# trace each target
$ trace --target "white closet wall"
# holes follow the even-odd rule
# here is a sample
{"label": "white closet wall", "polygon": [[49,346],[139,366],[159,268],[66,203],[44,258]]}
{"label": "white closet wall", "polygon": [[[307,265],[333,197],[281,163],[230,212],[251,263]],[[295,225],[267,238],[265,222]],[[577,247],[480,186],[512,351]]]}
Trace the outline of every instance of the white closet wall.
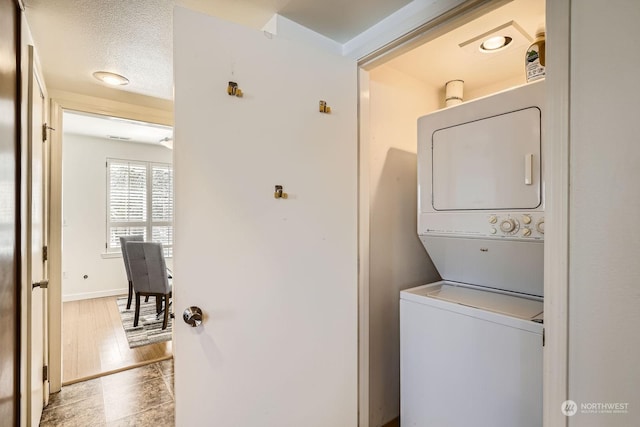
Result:
{"label": "white closet wall", "polygon": [[417,118],[440,107],[438,89],[431,87],[388,66],[381,66],[370,72],[370,140],[369,149],[370,191],[369,328],[370,368],[369,372],[370,404],[370,426],[381,426],[399,416],[399,292],[404,289],[437,280],[439,277],[416,234],[417,190],[416,170],[417,166]]}

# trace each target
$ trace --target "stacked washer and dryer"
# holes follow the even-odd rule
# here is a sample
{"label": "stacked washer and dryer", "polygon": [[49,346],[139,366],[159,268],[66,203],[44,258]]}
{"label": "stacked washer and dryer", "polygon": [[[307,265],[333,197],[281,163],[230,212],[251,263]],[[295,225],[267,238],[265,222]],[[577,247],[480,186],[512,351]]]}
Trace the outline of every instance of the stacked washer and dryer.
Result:
{"label": "stacked washer and dryer", "polygon": [[401,422],[403,427],[540,427],[542,422],[543,274],[544,200],[543,161],[544,81],[539,81],[435,112],[418,119],[418,235],[443,280],[403,291],[400,298],[401,352]]}

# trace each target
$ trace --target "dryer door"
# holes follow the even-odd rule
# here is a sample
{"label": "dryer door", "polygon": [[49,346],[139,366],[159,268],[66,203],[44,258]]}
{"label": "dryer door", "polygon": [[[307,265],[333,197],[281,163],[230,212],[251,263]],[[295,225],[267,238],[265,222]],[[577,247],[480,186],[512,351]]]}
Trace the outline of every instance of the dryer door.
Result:
{"label": "dryer door", "polygon": [[532,107],[436,130],[432,135],[432,162],[433,208],[438,211],[465,210],[535,209],[541,204],[541,114],[538,108]]}

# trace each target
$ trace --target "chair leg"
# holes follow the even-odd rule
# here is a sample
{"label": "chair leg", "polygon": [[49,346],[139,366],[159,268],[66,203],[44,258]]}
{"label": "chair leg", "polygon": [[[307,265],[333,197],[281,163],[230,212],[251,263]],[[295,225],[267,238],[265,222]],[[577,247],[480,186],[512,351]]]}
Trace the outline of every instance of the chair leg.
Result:
{"label": "chair leg", "polygon": [[155,296],[156,308],[156,313],[158,316],[161,312],[162,308],[162,301],[161,297],[157,296]]}
{"label": "chair leg", "polygon": [[134,318],[134,322],[133,326],[136,327],[138,326],[140,310],[140,295],[137,291],[136,293],[136,301]]}
{"label": "chair leg", "polygon": [[145,303],[149,301],[149,296],[148,294],[145,298]]}
{"label": "chair leg", "polygon": [[169,314],[169,295],[167,294],[165,295],[164,296],[164,303],[165,301],[164,308],[165,306],[164,315],[164,319],[162,328],[163,330],[167,328],[168,324]]}
{"label": "chair leg", "polygon": [[133,290],[132,281],[128,281],[128,296],[126,309],[129,310],[131,306]]}

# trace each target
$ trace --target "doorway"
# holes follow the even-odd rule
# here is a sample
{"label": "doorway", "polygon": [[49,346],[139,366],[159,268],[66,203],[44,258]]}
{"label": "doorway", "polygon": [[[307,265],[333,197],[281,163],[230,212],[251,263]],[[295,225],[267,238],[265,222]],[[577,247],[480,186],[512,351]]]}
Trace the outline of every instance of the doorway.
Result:
{"label": "doorway", "polygon": [[[361,65],[360,79],[361,93],[367,93],[360,100],[361,144],[360,150],[361,180],[361,234],[367,242],[359,242],[367,251],[361,259],[361,277],[367,278],[363,286],[366,304],[361,315],[361,338],[366,356],[361,358],[361,381],[367,382],[368,402],[360,401],[361,412],[368,413],[369,426],[380,426],[395,420],[400,411],[399,294],[402,290],[439,280],[439,275],[419,240],[416,232],[417,216],[417,118],[445,107],[445,86],[448,81],[463,80],[461,96],[465,102],[525,84],[525,52],[545,23],[545,0],[515,0],[457,16],[382,56]],[[484,36],[505,31],[510,35],[511,43],[494,53],[480,52],[479,46]]]}
{"label": "doorway", "polygon": [[145,342],[142,337],[147,331],[147,323],[141,322],[139,328],[133,328],[131,323],[135,303],[127,310],[128,283],[118,237],[133,234],[142,234],[145,240],[163,242],[167,264],[171,267],[173,235],[172,127],[168,126],[65,109],[62,115],[62,171],[62,209],[64,213],[62,223],[62,381],[65,385],[169,358],[172,354],[171,332],[151,330],[153,337]]}

